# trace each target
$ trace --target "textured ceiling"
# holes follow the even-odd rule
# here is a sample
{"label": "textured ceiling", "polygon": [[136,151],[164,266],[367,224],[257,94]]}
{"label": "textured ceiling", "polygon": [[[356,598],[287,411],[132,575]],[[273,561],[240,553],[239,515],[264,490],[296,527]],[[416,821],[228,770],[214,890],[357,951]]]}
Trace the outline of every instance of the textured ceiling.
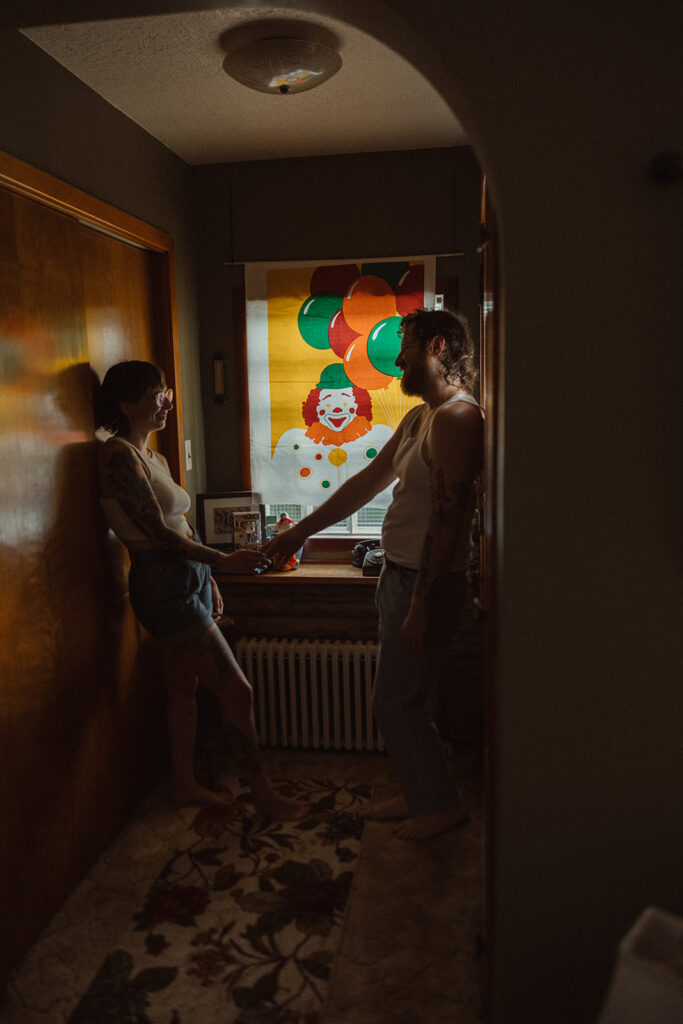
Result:
{"label": "textured ceiling", "polygon": [[[305,20],[324,26],[336,35],[343,64],[339,73],[318,88],[298,95],[279,96],[257,93],[234,81],[221,69],[224,52],[219,39],[226,30],[255,20],[255,10],[232,9],[130,18],[25,29],[25,35],[122,112],[190,164],[453,146],[468,143],[461,126],[442,98],[415,68],[374,38],[334,19],[305,15]],[[304,18],[290,7],[261,9],[259,16]]]}

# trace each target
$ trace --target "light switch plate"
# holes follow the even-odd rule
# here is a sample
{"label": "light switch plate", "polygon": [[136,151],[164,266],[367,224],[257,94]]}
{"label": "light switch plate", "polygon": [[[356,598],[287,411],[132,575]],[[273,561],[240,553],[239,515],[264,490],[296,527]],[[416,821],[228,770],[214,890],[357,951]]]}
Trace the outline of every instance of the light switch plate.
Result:
{"label": "light switch plate", "polygon": [[185,441],[185,466],[186,470],[192,470],[192,451],[191,440],[187,439]]}

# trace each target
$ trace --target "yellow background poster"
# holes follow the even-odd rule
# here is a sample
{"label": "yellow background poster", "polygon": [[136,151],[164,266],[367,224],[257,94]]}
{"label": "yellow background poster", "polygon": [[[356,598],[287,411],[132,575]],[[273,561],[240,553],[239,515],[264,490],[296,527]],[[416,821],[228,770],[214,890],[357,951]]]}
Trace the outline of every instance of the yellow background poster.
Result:
{"label": "yellow background poster", "polygon": [[[400,372],[394,363],[400,347],[399,326],[403,315],[433,299],[434,257],[366,263],[294,265],[248,268],[247,281],[252,487],[261,492],[264,501],[317,504],[374,457],[416,400],[405,396],[400,389]],[[388,496],[383,491],[374,504],[387,504]]]}

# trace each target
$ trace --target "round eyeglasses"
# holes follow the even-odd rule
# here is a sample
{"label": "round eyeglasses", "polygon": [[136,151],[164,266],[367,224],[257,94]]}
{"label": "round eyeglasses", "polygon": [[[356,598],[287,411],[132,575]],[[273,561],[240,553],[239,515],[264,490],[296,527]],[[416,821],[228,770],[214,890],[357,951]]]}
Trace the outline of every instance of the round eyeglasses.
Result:
{"label": "round eyeglasses", "polygon": [[169,387],[155,393],[154,396],[158,407],[161,408],[166,401],[170,406],[173,402],[174,393],[173,388]]}

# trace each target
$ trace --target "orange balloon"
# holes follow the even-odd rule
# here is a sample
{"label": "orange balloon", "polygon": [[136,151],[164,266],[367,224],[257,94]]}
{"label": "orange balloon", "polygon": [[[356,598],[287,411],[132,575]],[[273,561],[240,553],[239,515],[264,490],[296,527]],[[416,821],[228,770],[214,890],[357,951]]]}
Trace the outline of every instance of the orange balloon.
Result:
{"label": "orange balloon", "polygon": [[343,364],[346,374],[353,384],[367,390],[375,390],[387,387],[392,381],[393,377],[380,372],[370,363],[367,354],[367,337],[361,337],[352,342],[344,355]]}
{"label": "orange balloon", "polygon": [[362,275],[352,284],[343,300],[343,315],[347,325],[360,334],[368,334],[374,325],[385,319],[396,315],[396,297],[390,284],[382,278],[374,275]]}

